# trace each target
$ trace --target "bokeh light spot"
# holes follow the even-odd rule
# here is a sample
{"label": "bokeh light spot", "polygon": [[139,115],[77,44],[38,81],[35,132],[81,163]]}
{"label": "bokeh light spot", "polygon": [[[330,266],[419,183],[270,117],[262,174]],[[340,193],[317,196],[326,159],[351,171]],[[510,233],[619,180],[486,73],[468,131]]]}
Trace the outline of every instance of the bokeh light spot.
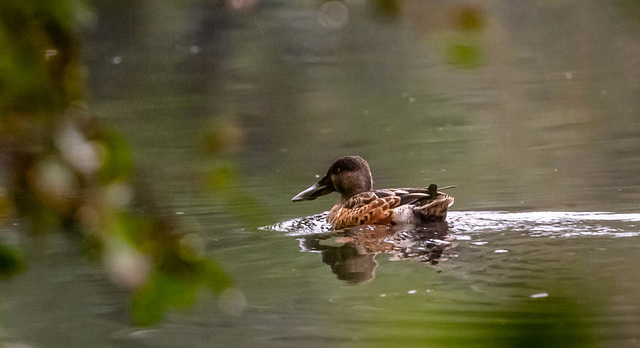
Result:
{"label": "bokeh light spot", "polygon": [[349,10],[346,5],[339,1],[328,1],[322,5],[319,11],[318,16],[318,21],[323,27],[331,29],[338,29],[346,25],[349,20]]}

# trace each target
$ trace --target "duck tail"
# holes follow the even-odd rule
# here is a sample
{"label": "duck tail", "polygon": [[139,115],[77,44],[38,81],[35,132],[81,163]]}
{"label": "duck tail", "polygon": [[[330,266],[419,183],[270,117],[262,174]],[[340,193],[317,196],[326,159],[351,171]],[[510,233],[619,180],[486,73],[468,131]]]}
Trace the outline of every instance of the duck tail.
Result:
{"label": "duck tail", "polygon": [[423,222],[442,221],[446,219],[448,209],[454,202],[454,198],[446,194],[442,194],[441,191],[436,199],[418,207],[416,207],[414,211],[418,214]]}

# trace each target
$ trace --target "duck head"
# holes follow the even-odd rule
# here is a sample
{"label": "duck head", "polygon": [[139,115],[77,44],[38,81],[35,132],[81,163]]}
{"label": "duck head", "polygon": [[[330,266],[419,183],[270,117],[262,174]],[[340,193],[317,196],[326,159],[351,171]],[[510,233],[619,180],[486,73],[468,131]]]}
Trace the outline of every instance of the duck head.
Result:
{"label": "duck head", "polygon": [[341,194],[341,199],[346,200],[358,193],[370,191],[373,189],[373,181],[369,165],[364,159],[358,156],[348,156],[337,159],[330,167],[326,175],[313,185],[292,198],[293,202],[308,200],[313,200],[319,197],[333,192],[337,192]]}

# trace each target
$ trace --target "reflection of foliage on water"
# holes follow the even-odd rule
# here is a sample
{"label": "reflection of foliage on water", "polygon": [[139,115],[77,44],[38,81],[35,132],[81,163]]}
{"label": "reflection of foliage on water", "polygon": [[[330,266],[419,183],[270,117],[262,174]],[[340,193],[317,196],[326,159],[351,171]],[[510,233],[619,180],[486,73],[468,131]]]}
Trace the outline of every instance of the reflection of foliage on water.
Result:
{"label": "reflection of foliage on water", "polygon": [[501,334],[505,336],[504,346],[517,347],[588,347],[595,346],[592,330],[592,325],[589,319],[591,315],[588,309],[581,305],[571,298],[557,296],[553,298],[531,299],[514,305],[513,313],[502,329]]}
{"label": "reflection of foliage on water", "polygon": [[244,131],[235,119],[225,118],[212,120],[211,125],[204,131],[203,137],[208,153],[217,158],[208,173],[207,185],[211,192],[224,202],[227,211],[244,223],[253,227],[264,226],[267,222],[264,218],[267,214],[260,203],[246,191],[241,188],[240,181],[241,176],[233,160],[224,160],[224,155],[236,152],[244,140]]}
{"label": "reflection of foliage on water", "polygon": [[400,0],[375,0],[374,4],[377,12],[384,15],[390,16],[394,16],[398,14],[400,9]]}
{"label": "reflection of foliage on water", "polygon": [[461,68],[477,68],[482,64],[481,41],[481,33],[485,25],[482,10],[476,5],[466,5],[455,9],[451,15],[453,27],[453,34],[449,36],[446,41],[445,56],[448,63]]}
{"label": "reflection of foliage on water", "polygon": [[[179,230],[177,222],[161,214],[151,194],[132,175],[133,162],[127,142],[120,136],[104,129],[90,115],[82,101],[84,86],[84,72],[74,26],[83,10],[75,0],[45,1],[3,0],[0,4],[0,77],[0,150],[7,165],[0,183],[8,188],[8,195],[0,189],[0,219],[13,214],[24,220],[25,230],[37,234],[58,231],[70,232],[88,242],[90,253],[99,257],[112,280],[133,292],[133,316],[138,324],[148,324],[158,320],[168,307],[183,307],[194,302],[200,288],[205,287],[214,292],[221,292],[230,285],[230,279],[214,261],[204,256],[204,243],[195,233],[185,234]],[[0,245],[0,271],[2,275],[14,275],[23,268],[23,261],[17,252],[5,245]]]}

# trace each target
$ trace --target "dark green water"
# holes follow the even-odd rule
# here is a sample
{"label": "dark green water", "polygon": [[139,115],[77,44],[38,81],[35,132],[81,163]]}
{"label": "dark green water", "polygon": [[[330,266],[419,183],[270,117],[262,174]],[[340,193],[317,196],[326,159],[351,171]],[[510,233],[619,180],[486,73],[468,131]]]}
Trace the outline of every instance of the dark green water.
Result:
{"label": "dark green water", "polygon": [[[125,295],[64,239],[52,236],[45,247],[34,244],[34,259],[25,275],[2,285],[2,335],[9,345],[33,347],[166,347],[426,346],[431,347],[640,347],[640,214],[640,10],[636,1],[539,1],[526,4],[500,1],[463,6],[462,2],[403,1],[395,18],[376,13],[365,1],[347,1],[348,21],[334,30],[320,24],[339,25],[318,17],[319,2],[265,1],[242,11],[224,10],[209,2],[115,1],[96,5],[96,21],[84,33],[90,100],[96,115],[129,138],[139,164],[140,178],[150,186],[166,214],[177,214],[186,229],[200,230],[207,254],[219,260],[236,281],[235,290],[220,300],[204,294],[194,309],[171,313],[162,323],[150,328],[131,327]],[[359,154],[370,162],[376,187],[458,185],[448,225],[408,231],[377,231],[387,235],[370,241],[365,230],[337,236],[297,219],[330,209],[337,196],[293,205],[289,198],[316,181],[334,159],[347,154]],[[480,17],[480,24],[467,29],[458,22],[462,10]],[[228,137],[219,148],[206,141],[212,132]]]}

